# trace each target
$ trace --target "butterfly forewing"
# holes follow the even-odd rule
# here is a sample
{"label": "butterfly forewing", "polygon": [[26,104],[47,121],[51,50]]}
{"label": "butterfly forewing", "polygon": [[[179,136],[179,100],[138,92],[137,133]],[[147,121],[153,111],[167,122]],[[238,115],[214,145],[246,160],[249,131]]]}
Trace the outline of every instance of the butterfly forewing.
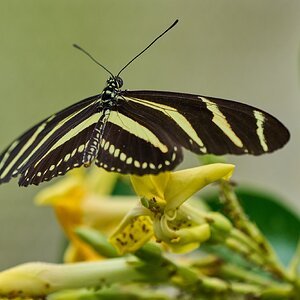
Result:
{"label": "butterfly forewing", "polygon": [[[289,139],[289,133],[282,123],[268,113],[248,105],[233,101],[214,98],[210,97],[187,94],[170,92],[146,91],[127,91],[123,94],[128,100],[133,102],[140,101],[140,103],[147,106],[151,106],[153,110],[165,112],[165,119],[168,118],[177,123],[176,131],[172,132],[172,128],[166,127],[172,135],[176,135],[181,145],[186,148],[194,152],[203,154],[210,153],[219,155],[224,154],[242,154],[246,153],[257,155],[274,151],[282,147]],[[188,138],[190,145],[185,145]]]}
{"label": "butterfly forewing", "polygon": [[[68,141],[78,134],[88,126],[87,120],[96,113],[96,104],[101,95],[97,95],[83,100],[49,117],[30,129],[12,143],[0,156],[0,183],[9,181],[13,177],[21,173],[20,185],[27,185],[31,183],[37,184],[45,180],[49,180],[52,175],[61,171],[65,173],[64,165],[57,166],[58,162],[66,156],[64,146],[71,151],[68,153],[72,154],[74,150],[82,145],[83,139],[76,139],[77,143],[74,142],[68,143]],[[55,146],[57,150],[53,151]],[[38,174],[39,176],[33,180]]]}

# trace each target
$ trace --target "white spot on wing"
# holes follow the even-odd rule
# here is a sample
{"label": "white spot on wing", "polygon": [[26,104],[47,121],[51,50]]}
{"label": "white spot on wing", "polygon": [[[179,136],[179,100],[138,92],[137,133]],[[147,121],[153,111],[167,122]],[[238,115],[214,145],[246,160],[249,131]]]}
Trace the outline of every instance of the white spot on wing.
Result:
{"label": "white spot on wing", "polygon": [[101,146],[103,148],[105,143],[105,139],[103,138],[101,141],[100,147]]}
{"label": "white spot on wing", "polygon": [[113,154],[115,150],[115,147],[112,143],[109,148],[109,153],[112,155]]}
{"label": "white spot on wing", "polygon": [[76,148],[75,148],[72,153],[71,155],[72,157],[76,154],[77,150]]}
{"label": "white spot on wing", "polygon": [[109,147],[110,146],[110,142],[108,141],[107,141],[104,146],[104,150],[106,151]]}
{"label": "white spot on wing", "polygon": [[134,162],[134,166],[137,168],[141,168],[139,167],[141,166],[139,161],[135,160]]}
{"label": "white spot on wing", "polygon": [[149,163],[150,170],[151,169],[156,169],[156,167],[153,163]]}
{"label": "white spot on wing", "polygon": [[114,157],[118,157],[120,153],[120,149],[116,149],[114,152]]}
{"label": "white spot on wing", "polygon": [[174,161],[175,161],[176,157],[176,153],[175,151],[172,155],[172,156],[171,160]]}
{"label": "white spot on wing", "polygon": [[125,153],[121,153],[120,155],[120,159],[121,161],[125,161],[126,159],[126,154]]}
{"label": "white spot on wing", "polygon": [[132,164],[133,160],[133,158],[132,157],[128,157],[126,160],[126,164]]}
{"label": "white spot on wing", "polygon": [[64,157],[64,161],[67,162],[69,160],[70,156],[70,154],[68,154]]}
{"label": "white spot on wing", "polygon": [[85,145],[83,144],[78,147],[78,152],[81,153],[84,151],[85,147]]}

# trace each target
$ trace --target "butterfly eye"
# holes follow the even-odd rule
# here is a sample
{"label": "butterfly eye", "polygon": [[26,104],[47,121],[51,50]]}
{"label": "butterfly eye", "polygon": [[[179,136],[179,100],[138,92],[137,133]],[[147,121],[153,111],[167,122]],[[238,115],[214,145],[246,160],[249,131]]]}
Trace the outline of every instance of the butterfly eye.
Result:
{"label": "butterfly eye", "polygon": [[121,77],[117,76],[115,80],[118,88],[121,88],[123,85],[123,81]]}

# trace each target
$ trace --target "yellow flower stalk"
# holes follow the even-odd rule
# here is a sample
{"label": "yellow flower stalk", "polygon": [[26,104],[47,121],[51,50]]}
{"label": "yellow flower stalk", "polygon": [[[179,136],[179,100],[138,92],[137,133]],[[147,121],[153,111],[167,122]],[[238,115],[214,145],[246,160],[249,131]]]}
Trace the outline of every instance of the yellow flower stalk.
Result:
{"label": "yellow flower stalk", "polygon": [[115,227],[133,205],[132,198],[136,199],[136,197],[112,197],[110,196],[119,174],[106,172],[105,170],[94,167],[87,171],[82,168],[73,170],[69,173],[60,181],[52,186],[41,191],[36,197],[36,202],[40,205],[49,205],[53,206],[57,217],[65,232],[70,242],[64,258],[65,262],[88,261],[97,260],[103,258],[91,246],[80,239],[74,231],[78,227],[83,225],[98,229],[109,235]]}
{"label": "yellow flower stalk", "polygon": [[198,191],[210,183],[220,180],[228,180],[231,176],[235,167],[230,164],[217,163],[175,172],[167,172],[157,175],[131,176],[132,184],[137,194],[141,199],[140,203],[128,213],[110,239],[111,243],[117,248],[120,253],[132,252],[137,250],[150,239],[154,237],[165,246],[176,252],[185,252],[190,251],[198,247],[202,243],[210,238],[212,233],[212,228],[218,228],[225,231],[230,231],[231,225],[229,221],[224,217],[217,213],[202,213],[184,202]]}

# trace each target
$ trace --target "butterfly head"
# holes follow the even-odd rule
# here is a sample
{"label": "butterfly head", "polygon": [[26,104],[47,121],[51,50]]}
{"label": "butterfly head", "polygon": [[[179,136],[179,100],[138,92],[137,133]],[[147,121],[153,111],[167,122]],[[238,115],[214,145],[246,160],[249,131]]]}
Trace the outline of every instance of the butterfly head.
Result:
{"label": "butterfly head", "polygon": [[114,88],[119,89],[123,86],[123,81],[121,77],[117,76],[113,77],[110,77],[107,81],[107,86]]}

